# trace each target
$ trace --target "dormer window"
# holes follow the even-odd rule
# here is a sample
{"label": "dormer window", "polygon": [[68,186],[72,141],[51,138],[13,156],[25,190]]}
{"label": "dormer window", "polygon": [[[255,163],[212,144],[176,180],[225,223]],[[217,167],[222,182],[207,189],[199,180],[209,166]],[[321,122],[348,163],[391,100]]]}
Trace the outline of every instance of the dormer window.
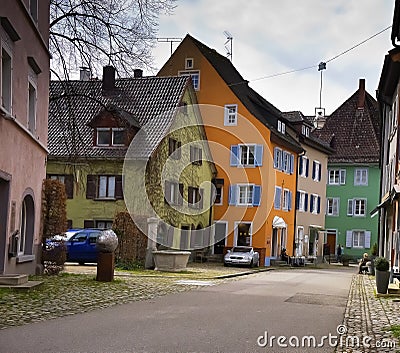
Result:
{"label": "dormer window", "polygon": [[125,129],[123,128],[97,128],[97,132],[96,145],[101,147],[120,146],[125,146]]}
{"label": "dormer window", "polygon": [[310,128],[304,125],[302,125],[302,134],[307,137],[309,137],[310,132]]}
{"label": "dormer window", "polygon": [[279,120],[278,121],[278,127],[277,127],[279,132],[282,132],[280,133],[285,134],[285,130],[286,128],[285,123]]}

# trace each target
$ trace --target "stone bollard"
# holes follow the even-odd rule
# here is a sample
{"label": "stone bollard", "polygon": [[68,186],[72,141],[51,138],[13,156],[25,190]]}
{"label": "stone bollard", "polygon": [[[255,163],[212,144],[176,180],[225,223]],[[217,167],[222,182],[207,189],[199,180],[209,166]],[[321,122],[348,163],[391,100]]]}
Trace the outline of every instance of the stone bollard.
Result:
{"label": "stone bollard", "polygon": [[97,272],[96,281],[107,282],[113,281],[114,277],[114,270],[115,256],[114,252],[118,245],[118,240],[117,236],[114,231],[110,230],[101,231],[101,235],[97,238],[96,246],[99,250],[97,266]]}

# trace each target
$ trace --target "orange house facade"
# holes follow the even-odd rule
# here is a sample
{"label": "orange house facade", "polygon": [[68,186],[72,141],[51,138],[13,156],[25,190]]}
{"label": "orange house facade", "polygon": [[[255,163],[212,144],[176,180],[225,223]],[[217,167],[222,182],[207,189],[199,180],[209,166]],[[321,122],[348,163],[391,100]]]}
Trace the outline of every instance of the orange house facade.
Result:
{"label": "orange house facade", "polygon": [[158,74],[159,76],[190,75],[197,95],[208,141],[217,170],[217,176],[213,181],[215,188],[213,243],[213,254],[223,254],[233,246],[240,245],[253,246],[260,254],[260,266],[269,266],[271,259],[278,259],[282,248],[286,248],[288,254],[293,255],[295,220],[295,206],[297,158],[302,149],[298,142],[286,133],[287,122],[280,111],[251,89],[229,60],[189,35],[188,34]]}

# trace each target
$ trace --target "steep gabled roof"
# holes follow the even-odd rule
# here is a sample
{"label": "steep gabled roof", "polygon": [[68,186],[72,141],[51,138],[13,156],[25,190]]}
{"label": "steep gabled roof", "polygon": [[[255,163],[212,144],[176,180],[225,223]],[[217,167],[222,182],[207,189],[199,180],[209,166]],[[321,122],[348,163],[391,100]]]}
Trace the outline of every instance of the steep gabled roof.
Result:
{"label": "steep gabled roof", "polygon": [[282,115],[281,111],[274,106],[250,87],[249,87],[248,83],[240,74],[233,65],[231,61],[218,53],[215,49],[210,48],[193,37],[187,34],[184,40],[189,40],[193,42],[202,54],[209,62],[233,92],[240,100],[249,111],[253,115],[272,131],[274,135],[285,144],[289,144],[291,148],[299,152],[302,150],[300,145],[297,141],[287,134],[283,134],[277,131],[277,121],[280,120],[287,122],[285,118]]}
{"label": "steep gabled roof", "polygon": [[317,137],[328,143],[335,149],[335,153],[329,157],[329,163],[378,163],[380,155],[380,121],[377,101],[365,90],[365,84],[363,80],[360,80],[360,88],[338,108],[328,117],[324,126],[321,130],[314,130],[312,134]]}
{"label": "steep gabled roof", "polygon": [[142,146],[143,151],[138,151],[141,156],[150,155],[165,135],[170,127],[175,116],[175,111],[179,106],[186,88],[191,80],[187,77],[143,77],[139,78],[124,78],[115,80],[115,90],[105,93],[102,89],[102,82],[97,80],[89,81],[52,81],[50,85],[49,126],[48,146],[49,150],[49,157],[116,158],[124,158],[127,148],[114,147],[110,148],[93,147],[93,129],[88,125],[101,111],[106,110],[123,119],[132,127],[142,127],[151,124],[151,130],[147,128],[146,144]]}

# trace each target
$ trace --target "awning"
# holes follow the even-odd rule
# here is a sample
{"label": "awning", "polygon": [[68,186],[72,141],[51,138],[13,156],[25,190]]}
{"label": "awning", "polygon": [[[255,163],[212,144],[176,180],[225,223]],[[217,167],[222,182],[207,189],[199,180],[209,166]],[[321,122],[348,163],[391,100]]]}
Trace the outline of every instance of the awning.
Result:
{"label": "awning", "polygon": [[390,201],[390,195],[388,194],[383,200],[383,201],[379,204],[370,212],[371,218],[375,216],[378,212],[380,208],[385,207]]}
{"label": "awning", "polygon": [[280,217],[279,216],[275,216],[272,223],[273,228],[286,228],[287,226],[287,225],[284,220]]}

